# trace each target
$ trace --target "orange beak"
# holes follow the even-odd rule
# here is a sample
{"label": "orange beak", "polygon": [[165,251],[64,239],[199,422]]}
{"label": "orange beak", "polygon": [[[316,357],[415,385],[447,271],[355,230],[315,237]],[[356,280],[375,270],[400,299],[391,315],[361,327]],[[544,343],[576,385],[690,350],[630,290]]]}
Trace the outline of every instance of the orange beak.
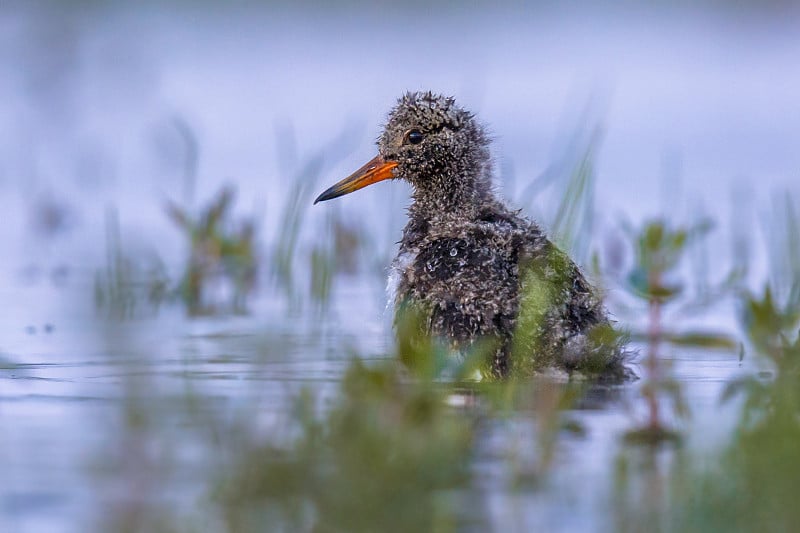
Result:
{"label": "orange beak", "polygon": [[329,188],[316,198],[314,204],[339,197],[355,191],[367,186],[393,177],[393,169],[399,164],[393,161],[385,161],[379,154],[352,174]]}

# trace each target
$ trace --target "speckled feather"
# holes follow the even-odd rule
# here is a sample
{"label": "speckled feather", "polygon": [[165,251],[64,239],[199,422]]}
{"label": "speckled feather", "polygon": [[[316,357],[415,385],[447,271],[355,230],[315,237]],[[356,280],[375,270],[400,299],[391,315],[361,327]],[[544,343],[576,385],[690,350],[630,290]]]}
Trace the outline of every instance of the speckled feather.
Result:
{"label": "speckled feather", "polygon": [[[448,339],[454,349],[466,351],[479,339],[494,339],[497,346],[484,374],[502,378],[517,369],[527,374],[552,366],[568,370],[581,369],[589,359],[600,375],[624,376],[621,349],[615,344],[605,347],[594,341],[592,331],[611,328],[599,295],[587,281],[577,266],[550,242],[538,226],[498,200],[491,188],[490,138],[472,114],[459,107],[453,99],[429,93],[407,93],[392,110],[377,146],[384,159],[398,162],[393,177],[408,181],[413,187],[413,200],[391,276],[396,282],[395,307],[411,304],[424,311],[426,333]],[[425,137],[417,144],[408,143],[408,131],[419,130]],[[530,299],[547,304],[543,311],[528,303]]]}

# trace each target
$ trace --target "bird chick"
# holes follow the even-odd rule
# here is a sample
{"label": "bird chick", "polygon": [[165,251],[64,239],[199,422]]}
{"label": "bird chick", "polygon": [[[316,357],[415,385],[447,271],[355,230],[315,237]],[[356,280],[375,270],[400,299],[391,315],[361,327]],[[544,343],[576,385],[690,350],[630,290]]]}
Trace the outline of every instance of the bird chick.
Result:
{"label": "bird chick", "polygon": [[620,337],[614,330],[597,292],[587,281],[578,266],[549,240],[539,226],[500,201],[492,191],[492,169],[488,135],[475,116],[457,105],[452,98],[425,92],[410,92],[398,99],[377,142],[378,155],[359,170],[322,193],[315,202],[330,200],[385,179],[403,179],[412,185],[413,193],[406,226],[389,275],[397,317],[410,306],[421,314],[422,333],[446,341],[454,351],[465,355],[478,345],[491,347],[481,370],[484,377],[502,378],[511,375],[529,375],[552,368],[617,379],[627,377]]}

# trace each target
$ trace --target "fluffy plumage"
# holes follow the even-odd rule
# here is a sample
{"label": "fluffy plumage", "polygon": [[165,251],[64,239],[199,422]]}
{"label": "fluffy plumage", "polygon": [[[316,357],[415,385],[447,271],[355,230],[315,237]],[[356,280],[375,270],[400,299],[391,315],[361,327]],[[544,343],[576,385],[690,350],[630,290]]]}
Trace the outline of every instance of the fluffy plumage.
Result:
{"label": "fluffy plumage", "polygon": [[453,349],[466,352],[479,340],[489,339],[493,348],[484,368],[485,376],[503,377],[513,373],[531,374],[549,367],[615,377],[626,376],[618,335],[614,334],[599,296],[570,258],[551,243],[537,225],[500,201],[492,191],[489,137],[473,115],[457,105],[453,99],[429,93],[407,93],[392,110],[377,143],[381,161],[393,163],[392,178],[405,180],[413,186],[413,201],[408,211],[408,220],[390,276],[396,283],[395,306],[400,309],[409,304],[422,311],[424,332],[447,340]]}

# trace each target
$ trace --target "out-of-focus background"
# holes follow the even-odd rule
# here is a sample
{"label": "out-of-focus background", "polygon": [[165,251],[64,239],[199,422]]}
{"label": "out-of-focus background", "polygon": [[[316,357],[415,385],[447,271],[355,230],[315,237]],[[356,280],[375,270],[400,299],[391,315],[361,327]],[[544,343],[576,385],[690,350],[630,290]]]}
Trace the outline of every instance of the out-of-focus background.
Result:
{"label": "out-of-focus background", "polygon": [[[636,385],[598,392],[577,404],[538,399],[536,405],[562,405],[583,429],[561,443],[545,423],[562,412],[537,414],[515,403],[510,418],[490,416],[473,442],[470,478],[435,494],[449,502],[409,527],[615,530],[649,522],[648,502],[620,505],[618,439],[654,401],[644,383],[661,383],[668,397],[678,388],[694,412],[684,436],[702,451],[726,440],[739,416],[739,403],[718,412],[723,389],[743,375],[776,370],[742,354],[759,316],[748,299],[769,280],[775,297],[785,288],[787,316],[797,298],[798,248],[794,207],[800,179],[800,10],[792,2],[586,2],[553,5],[545,2],[378,2],[28,2],[0,2],[0,233],[4,247],[0,264],[0,428],[0,531],[239,531],[294,527],[370,530],[375,522],[348,522],[345,503],[309,498],[288,511],[271,491],[230,496],[230,486],[246,485],[233,464],[270,437],[285,445],[309,417],[346,412],[341,385],[352,358],[385,360],[395,349],[382,285],[405,219],[409,190],[402,182],[383,183],[344,198],[311,207],[314,196],[370,159],[386,113],[405,90],[444,92],[477,115],[493,135],[497,191],[546,227],[609,292],[611,309],[646,353],[655,341],[682,347],[659,352],[668,365]],[[675,302],[673,324],[650,324],[641,309],[671,303],[636,283],[649,265],[636,231],[675,229],[675,262],[662,270]],[[535,463],[535,483],[515,478],[516,461]],[[662,467],[630,482],[652,488],[654,474],[674,484]],[[316,414],[297,415],[297,403],[310,389]],[[364,489],[345,472],[329,490]],[[298,484],[303,475],[282,473],[269,479]],[[539,486],[554,461],[553,490]],[[659,515],[663,529],[689,523]],[[662,454],[636,461],[682,461]],[[246,436],[229,442],[219,434]],[[714,430],[697,434],[712,419]],[[682,257],[684,240],[694,244]]]}
{"label": "out-of-focus background", "polygon": [[[258,210],[268,227],[297,169],[311,156],[321,154],[318,188],[345,175],[369,158],[386,112],[403,91],[424,89],[451,94],[480,117],[494,134],[498,174],[514,174],[509,197],[562,160],[577,127],[602,127],[596,162],[598,211],[610,219],[622,213],[637,219],[657,212],[725,205],[733,190],[746,189],[749,201],[773,187],[788,187],[798,179],[800,134],[798,12],[784,3],[700,3],[699,7],[661,2],[647,8],[634,2],[565,6],[538,3],[497,6],[492,3],[345,4],[240,2],[231,5],[109,2],[5,2],[2,9],[1,156],[5,190],[62,199],[81,214],[71,227],[93,251],[88,232],[99,229],[104,206],[115,203],[143,240],[158,236],[165,250],[173,248],[161,228],[160,200],[182,197],[188,159],[195,166],[198,199],[228,180],[236,183],[244,206]],[[373,209],[379,224],[390,216],[386,198],[407,195],[400,185],[383,185],[341,201],[343,210]],[[23,212],[6,218],[24,226],[29,217]],[[308,213],[312,219],[323,219],[325,206]],[[28,242],[21,230],[13,232],[16,241]],[[194,148],[188,146],[182,130],[189,131]],[[25,209],[8,200],[6,209]]]}

